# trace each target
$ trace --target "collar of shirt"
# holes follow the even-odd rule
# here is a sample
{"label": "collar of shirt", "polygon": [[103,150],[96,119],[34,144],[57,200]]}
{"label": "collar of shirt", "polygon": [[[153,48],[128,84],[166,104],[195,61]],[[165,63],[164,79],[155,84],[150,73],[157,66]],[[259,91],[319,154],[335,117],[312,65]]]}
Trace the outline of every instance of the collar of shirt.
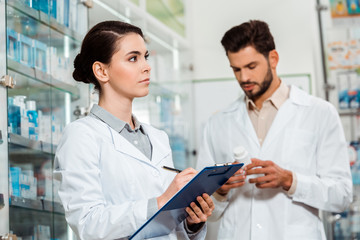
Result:
{"label": "collar of shirt", "polygon": [[[288,86],[283,82],[281,81],[280,85],[270,97],[264,101],[264,103],[268,102],[270,103],[278,110],[283,103],[288,99],[290,90]],[[248,109],[249,110],[253,110],[260,111],[256,106],[254,102],[246,96],[245,97],[246,105]]]}
{"label": "collar of shirt", "polygon": [[136,132],[139,130],[144,134],[146,134],[144,128],[134,115],[132,115],[132,118],[136,129],[132,129],[128,123],[119,119],[103,108],[96,104],[94,104],[89,114],[95,117],[109,125],[109,126],[115,130],[120,133],[125,128],[130,132]]}

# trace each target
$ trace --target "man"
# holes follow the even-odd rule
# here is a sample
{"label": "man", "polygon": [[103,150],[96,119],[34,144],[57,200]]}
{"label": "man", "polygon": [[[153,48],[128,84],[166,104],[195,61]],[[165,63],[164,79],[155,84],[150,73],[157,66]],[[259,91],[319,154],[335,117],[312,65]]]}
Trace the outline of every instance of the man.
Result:
{"label": "man", "polygon": [[344,211],[352,200],[352,186],[346,141],[337,111],[330,103],[310,95],[294,86],[286,86],[277,75],[276,70],[279,59],[272,36],[266,22],[252,20],[232,28],[225,33],[221,42],[225,50],[235,76],[246,96],[237,100],[227,108],[211,117],[205,127],[203,143],[200,150],[197,169],[217,163],[234,161],[233,152],[234,147],[242,146],[248,151],[252,162],[245,167],[245,173],[239,172],[235,175],[213,195],[216,206],[212,218],[221,217],[217,239],[296,240],[326,239],[322,223],[319,217],[319,210],[338,212]]}

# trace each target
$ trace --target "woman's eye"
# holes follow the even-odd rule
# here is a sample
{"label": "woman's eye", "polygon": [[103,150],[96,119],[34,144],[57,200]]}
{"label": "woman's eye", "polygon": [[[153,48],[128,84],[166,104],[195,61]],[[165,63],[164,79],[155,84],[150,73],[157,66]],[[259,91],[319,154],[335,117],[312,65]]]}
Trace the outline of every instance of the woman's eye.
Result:
{"label": "woman's eye", "polygon": [[131,57],[129,60],[129,61],[134,62],[137,60],[137,56],[133,56],[135,57]]}
{"label": "woman's eye", "polygon": [[148,60],[149,56],[149,54],[145,55],[145,60]]}

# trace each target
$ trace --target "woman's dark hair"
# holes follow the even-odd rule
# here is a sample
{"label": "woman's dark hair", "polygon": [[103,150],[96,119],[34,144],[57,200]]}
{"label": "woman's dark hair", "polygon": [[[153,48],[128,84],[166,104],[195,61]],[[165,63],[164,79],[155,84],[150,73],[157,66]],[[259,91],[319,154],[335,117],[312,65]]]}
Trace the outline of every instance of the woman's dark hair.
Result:
{"label": "woman's dark hair", "polygon": [[97,61],[105,64],[109,64],[114,53],[118,51],[117,46],[117,42],[120,38],[129,33],[135,33],[139,35],[144,38],[143,34],[140,28],[130,24],[118,21],[105,21],[99,23],[90,29],[84,38],[81,48],[80,53],[76,57],[74,61],[74,65],[73,78],[77,81],[87,83],[91,83],[95,85],[96,90],[101,91],[100,85],[93,72],[92,67],[93,63]]}
{"label": "woman's dark hair", "polygon": [[230,52],[234,53],[246,47],[251,46],[255,48],[258,52],[262,54],[267,58],[270,51],[275,49],[275,45],[273,37],[269,29],[268,24],[262,21],[256,20],[251,20],[242,24],[232,28],[225,33],[221,41],[227,55],[229,51]]}

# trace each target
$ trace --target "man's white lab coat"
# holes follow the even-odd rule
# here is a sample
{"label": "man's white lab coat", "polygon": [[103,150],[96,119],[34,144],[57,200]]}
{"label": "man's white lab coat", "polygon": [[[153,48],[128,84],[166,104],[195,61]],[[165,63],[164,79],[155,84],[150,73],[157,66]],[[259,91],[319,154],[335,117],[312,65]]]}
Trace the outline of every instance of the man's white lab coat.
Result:
{"label": "man's white lab coat", "polygon": [[248,183],[248,177],[244,186],[230,191],[225,202],[215,201],[216,207],[212,217],[221,217],[221,221],[217,239],[292,240],[314,240],[325,239],[323,225],[319,217],[319,210],[335,212],[341,212],[345,210],[352,200],[352,185],[346,141],[336,109],[329,103],[309,95],[295,86],[291,86],[289,99],[281,106],[261,147],[247,111],[243,97],[224,110],[212,116],[205,127],[203,141],[198,160],[197,169],[217,163],[234,161],[233,156],[233,149],[237,146],[244,146],[248,151],[251,158],[257,158],[263,160],[271,160],[281,167],[293,171],[297,176],[297,186],[296,191],[291,197],[282,188],[272,189],[258,189],[252,184]]}

